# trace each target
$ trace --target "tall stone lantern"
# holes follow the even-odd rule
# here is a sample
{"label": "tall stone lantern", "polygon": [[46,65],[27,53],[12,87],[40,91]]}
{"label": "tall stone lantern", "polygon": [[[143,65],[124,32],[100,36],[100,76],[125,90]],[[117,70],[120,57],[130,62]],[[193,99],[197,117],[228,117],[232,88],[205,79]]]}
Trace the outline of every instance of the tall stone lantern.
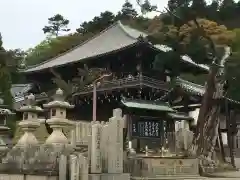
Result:
{"label": "tall stone lantern", "polygon": [[7,106],[2,104],[4,103],[2,99],[0,99],[0,153],[1,155],[5,153],[8,149],[6,142],[7,136],[9,135],[9,131],[10,129],[6,124],[8,116],[9,116],[14,114],[11,110],[7,109]]}
{"label": "tall stone lantern", "polygon": [[68,126],[72,124],[70,122],[66,117],[66,109],[74,108],[74,105],[71,105],[63,99],[65,99],[62,89],[58,89],[53,97],[53,101],[52,101],[47,104],[43,104],[44,108],[49,108],[50,110],[50,117],[47,121],[47,122],[53,130],[53,131],[49,137],[47,138],[46,143],[48,145],[64,145],[69,144],[69,141],[63,132],[63,128]]}
{"label": "tall stone lantern", "polygon": [[35,96],[32,94],[30,94],[30,95],[26,97],[26,105],[22,106],[18,111],[23,113],[23,118],[22,120],[19,124],[20,128],[24,131],[24,133],[19,140],[17,144],[17,146],[21,146],[36,145],[38,144],[38,141],[33,133],[40,125],[40,121],[38,119],[38,113],[43,111],[42,108],[35,105]]}

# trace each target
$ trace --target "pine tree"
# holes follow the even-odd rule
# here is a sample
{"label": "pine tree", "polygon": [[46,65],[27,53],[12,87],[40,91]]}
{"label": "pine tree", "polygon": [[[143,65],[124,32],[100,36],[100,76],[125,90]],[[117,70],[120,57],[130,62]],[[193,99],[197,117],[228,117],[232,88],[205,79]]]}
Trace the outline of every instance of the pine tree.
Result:
{"label": "pine tree", "polygon": [[120,11],[117,18],[120,19],[128,19],[136,17],[138,14],[136,10],[134,9],[132,4],[127,0],[126,0],[122,7],[121,12]]}
{"label": "pine tree", "polygon": [[60,32],[66,32],[71,30],[67,28],[68,24],[69,24],[69,20],[65,19],[62,15],[58,14],[57,14],[52,17],[51,16],[48,20],[48,24],[50,24],[46,26],[42,29],[45,35],[46,34],[50,34],[48,35],[58,36]]}

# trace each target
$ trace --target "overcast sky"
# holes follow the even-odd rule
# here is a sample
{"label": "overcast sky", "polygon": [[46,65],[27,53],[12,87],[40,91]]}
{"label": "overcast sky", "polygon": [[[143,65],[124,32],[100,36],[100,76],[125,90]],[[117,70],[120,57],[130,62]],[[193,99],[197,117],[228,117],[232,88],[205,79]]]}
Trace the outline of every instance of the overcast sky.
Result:
{"label": "overcast sky", "polygon": [[[111,11],[115,13],[119,11],[121,7],[125,0],[59,0],[0,0],[0,31],[2,35],[3,39],[4,47],[8,49],[20,48],[25,50],[36,45],[45,38],[42,29],[47,23],[49,18],[58,13],[63,15],[66,18],[70,20],[70,28],[74,31],[83,21],[90,20],[95,16],[99,15],[103,11],[107,10]],[[158,5],[161,10],[166,4],[168,0],[151,0],[152,3]],[[129,1],[137,7],[136,0],[131,0]]]}

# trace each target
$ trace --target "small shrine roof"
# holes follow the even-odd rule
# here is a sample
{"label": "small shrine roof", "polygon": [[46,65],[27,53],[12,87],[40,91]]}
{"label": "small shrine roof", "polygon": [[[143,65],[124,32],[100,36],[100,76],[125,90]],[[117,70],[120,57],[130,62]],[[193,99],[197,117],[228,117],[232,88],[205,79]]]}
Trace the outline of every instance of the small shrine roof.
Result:
{"label": "small shrine roof", "polygon": [[[177,79],[177,84],[186,91],[192,94],[200,96],[203,96],[205,92],[205,87],[202,85],[197,84],[186,80],[184,80],[180,78]],[[229,98],[224,96],[224,98],[225,98],[230,102],[236,104],[240,104],[240,102]]]}
{"label": "small shrine roof", "polygon": [[193,120],[193,118],[184,113],[176,112],[171,112],[167,114],[169,115],[168,116],[173,119],[176,120]]}
{"label": "small shrine roof", "polygon": [[[143,38],[148,36],[148,34],[132,28],[128,26],[124,25],[119,21],[117,22],[93,37],[70,50],[51,59],[39,64],[29,67],[21,72],[26,73],[40,71],[49,68],[61,66],[72,63],[75,63],[85,59],[97,57],[101,56],[121,50],[125,48],[131,47],[139,42],[139,37],[143,37]],[[183,56],[182,60],[187,63],[189,63],[206,70],[209,70],[209,67],[205,65],[199,65],[195,63],[189,58],[187,56]],[[166,52],[172,49],[164,45],[152,45],[150,42],[149,44],[151,47],[162,52]]]}
{"label": "small shrine roof", "polygon": [[191,92],[189,93],[197,95],[201,96],[204,95],[205,91],[205,87],[201,85],[193,83],[189,81],[181,79],[182,78],[177,78],[177,85],[178,85],[182,88],[188,92]]}
{"label": "small shrine roof", "polygon": [[121,102],[123,105],[129,108],[133,108],[142,109],[158,111],[169,112],[174,112],[174,110],[170,107],[168,103],[162,102],[158,102],[143,100],[134,100],[126,99],[122,99]]}

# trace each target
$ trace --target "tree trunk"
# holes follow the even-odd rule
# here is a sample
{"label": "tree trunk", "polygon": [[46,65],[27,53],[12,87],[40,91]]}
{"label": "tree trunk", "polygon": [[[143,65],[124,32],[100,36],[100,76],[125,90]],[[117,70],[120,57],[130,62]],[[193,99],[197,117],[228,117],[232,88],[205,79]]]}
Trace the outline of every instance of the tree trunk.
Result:
{"label": "tree trunk", "polygon": [[230,48],[225,46],[225,52],[222,58],[219,63],[222,67],[221,69],[219,65],[214,64],[215,62],[212,63],[208,77],[206,85],[206,89],[205,93],[203,97],[202,105],[199,113],[197,127],[193,142],[192,153],[195,153],[196,155],[211,158],[213,152],[215,148],[216,142],[218,135],[219,119],[220,109],[221,105],[219,101],[222,99],[224,94],[225,94],[224,89],[224,67],[226,60],[230,54]]}

